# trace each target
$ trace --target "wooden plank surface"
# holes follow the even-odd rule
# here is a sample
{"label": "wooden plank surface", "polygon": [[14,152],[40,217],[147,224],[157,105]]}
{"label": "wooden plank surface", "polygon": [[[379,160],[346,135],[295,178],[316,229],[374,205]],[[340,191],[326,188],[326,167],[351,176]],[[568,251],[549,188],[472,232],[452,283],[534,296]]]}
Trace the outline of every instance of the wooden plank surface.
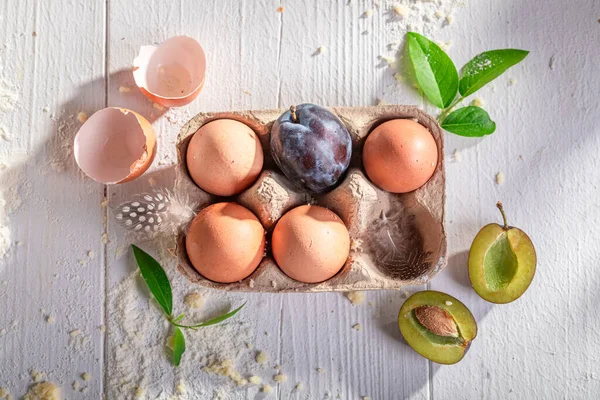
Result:
{"label": "wooden plank surface", "polygon": [[[99,328],[103,323],[104,294],[103,225],[103,186],[83,177],[74,162],[72,154],[72,138],[81,124],[76,117],[79,112],[91,113],[105,104],[104,55],[105,1],[80,2],[3,1],[0,5],[0,64],[2,91],[15,92],[16,105],[0,112],[0,124],[8,134],[9,141],[0,139],[0,158],[7,166],[0,174],[0,195],[8,203],[1,206],[6,221],[0,221],[10,228],[12,246],[7,255],[0,260],[0,300],[2,307],[0,315],[0,387],[8,388],[15,398],[21,398],[32,383],[31,370],[43,373],[39,379],[55,382],[64,388],[63,393],[70,398],[99,398],[103,388],[103,338]],[[76,380],[85,394],[70,388]],[[83,372],[92,376],[88,382],[82,379]]]}
{"label": "wooden plank surface", "polygon": [[[598,221],[598,151],[600,147],[600,129],[595,122],[600,114],[597,98],[600,88],[596,65],[600,62],[600,54],[586,50],[590,43],[600,43],[600,2],[588,0],[571,7],[560,1],[546,1],[535,16],[520,2],[473,2],[459,15],[449,37],[458,38],[451,52],[461,63],[482,50],[507,46],[532,50],[523,65],[511,70],[490,89],[485,89],[480,93],[499,129],[476,146],[461,150],[461,162],[448,164],[449,249],[453,251],[449,267],[432,282],[432,288],[454,294],[471,308],[479,323],[479,334],[464,362],[452,367],[433,366],[433,398],[498,398],[591,399],[600,397],[600,378],[598,366],[598,344],[592,334],[600,328],[600,321],[588,312],[599,297],[595,291],[600,281],[594,267],[600,256]],[[494,204],[502,199],[511,225],[524,229],[536,244],[538,268],[531,288],[520,300],[507,305],[492,305],[479,298],[469,287],[466,271],[466,253],[475,234],[485,223],[501,221]],[[497,185],[494,178],[499,171],[505,174],[505,184]],[[471,384],[465,384],[465,377],[472,377]],[[517,83],[508,85],[511,77]]]}
{"label": "wooden plank surface", "polygon": [[[148,2],[148,8],[153,10],[146,19],[140,19],[128,2],[112,1],[110,7],[110,69],[109,104],[143,110],[150,117],[159,136],[157,160],[149,174],[156,182],[143,178],[135,182],[110,188],[111,207],[137,193],[151,189],[151,182],[157,187],[172,188],[174,182],[171,167],[176,160],[175,139],[184,123],[200,111],[213,111],[270,108],[275,107],[278,91],[278,48],[281,16],[270,1],[219,1],[202,2],[201,8],[194,2]],[[188,349],[183,367],[176,371],[160,349],[156,350],[159,360],[138,354],[143,349],[128,341],[127,320],[117,318],[112,330],[109,320],[107,356],[107,395],[111,398],[133,398],[137,387],[143,387],[149,398],[176,393],[174,382],[184,381],[190,398],[207,399],[222,395],[226,398],[250,398],[257,394],[260,385],[237,390],[230,379],[199,371],[206,363],[204,356],[213,355],[219,359],[233,358],[237,369],[246,377],[256,374],[272,385],[280,340],[280,320],[282,297],[265,295],[225,295],[217,291],[202,291],[207,298],[207,309],[195,317],[203,319],[226,306],[248,302],[238,319],[252,326],[247,335],[236,329],[221,331],[219,327],[199,334],[229,336],[226,346],[234,349],[212,348],[200,341],[220,340],[212,336],[205,338],[186,332]],[[141,45],[158,43],[181,33],[200,40],[207,56],[207,80],[199,98],[186,107],[166,111],[155,108],[134,86],[131,76],[131,64]],[[115,289],[123,277],[128,275],[134,266],[128,250],[123,246],[128,242],[140,243],[140,239],[123,235],[123,231],[116,227],[111,231],[107,262],[110,280],[109,301],[117,301],[121,292]],[[175,271],[175,264],[166,258],[164,248],[173,241],[171,237],[141,243],[148,250],[160,258],[169,275],[180,305],[184,295],[198,289]],[[136,371],[126,374],[118,368],[124,358],[136,359]],[[260,350],[268,354],[269,362],[263,367],[254,362],[255,353]],[[120,348],[125,340],[132,345],[124,351]],[[131,92],[118,91],[121,87],[134,88]],[[246,342],[251,343],[253,349],[246,349]],[[134,22],[138,24],[138,29],[130,29]],[[129,316],[128,320],[137,321],[135,316]],[[129,381],[122,385],[123,376]]]}
{"label": "wooden plank surface", "polygon": [[[598,153],[600,149],[598,52],[600,5],[596,0],[582,0],[573,8],[558,0],[543,2],[502,1],[474,2],[453,10],[453,23],[438,21],[425,25],[404,21],[391,11],[392,2],[293,2],[272,0],[145,2],[143,7],[123,0],[46,2],[9,0],[0,6],[0,107],[0,126],[11,140],[0,140],[0,201],[0,224],[10,228],[11,249],[0,261],[0,299],[6,310],[0,313],[0,385],[20,397],[32,383],[30,369],[46,373],[46,379],[62,385],[64,398],[134,398],[139,387],[145,398],[169,398],[185,380],[188,399],[239,398],[316,399],[339,396],[345,399],[395,399],[554,398],[595,399],[600,395],[599,346],[595,336],[600,326],[593,312],[600,279],[594,268],[600,258]],[[408,292],[370,292],[362,305],[353,305],[341,294],[240,295],[203,290],[208,306],[190,316],[201,319],[247,300],[247,307],[229,326],[187,335],[189,348],[182,367],[173,370],[163,349],[168,329],[151,329],[163,322],[132,273],[135,267],[127,245],[136,242],[163,260],[174,287],[176,309],[184,309],[182,297],[196,289],[179,276],[168,259],[168,239],[143,240],[114,225],[109,210],[136,193],[173,184],[174,139],[182,125],[197,112],[281,107],[307,101],[328,105],[371,105],[379,98],[391,103],[426,105],[409,84],[397,82],[381,55],[392,56],[406,29],[418,28],[443,43],[451,42],[449,53],[459,67],[479,51],[513,46],[533,51],[524,63],[478,94],[498,126],[497,133],[480,141],[447,135],[449,267],[428,286],[456,296],[472,309],[479,323],[479,335],[461,364],[441,367],[422,359],[403,343],[396,326],[397,312]],[[108,188],[109,206],[103,209],[104,187],[81,176],[69,152],[72,136],[80,124],[76,116],[81,110],[89,114],[107,105],[129,107],[148,117],[159,135],[159,153],[151,170],[138,181]],[[492,307],[470,289],[465,267],[468,248],[479,227],[499,219],[494,203],[503,200],[511,223],[530,233],[538,252],[538,273],[529,292],[514,304]],[[199,39],[208,55],[208,79],[200,97],[189,106],[173,110],[158,109],[134,88],[130,67],[140,45],[158,43],[180,33]],[[274,394],[259,393],[259,385],[236,389],[231,379],[200,371],[208,355],[232,357],[243,376],[257,374],[274,387]],[[272,379],[277,363],[288,380],[277,385]],[[270,361],[260,366],[254,360],[257,350],[264,350]],[[74,381],[89,387],[85,393],[71,389]],[[501,186],[494,179],[499,171],[507,178]],[[106,349],[99,326],[107,327]],[[80,379],[83,371],[93,376],[87,383]],[[406,1],[416,11],[421,5]],[[101,237],[107,231],[107,249]]]}
{"label": "wooden plank surface", "polygon": [[[365,395],[375,399],[428,399],[428,363],[400,341],[397,326],[397,313],[404,297],[397,292],[371,292],[362,305],[351,306],[347,298],[335,293],[285,296],[281,312],[282,322],[281,360],[294,380],[303,383],[304,393],[293,392],[289,387],[280,387],[280,398],[329,398],[358,399]],[[308,1],[301,5],[286,2],[283,17],[280,64],[281,93],[277,107],[288,107],[294,103],[313,102],[327,106],[347,106],[372,105],[385,95],[383,88],[395,84],[389,69],[376,67],[379,55],[387,53],[387,44],[399,39],[384,28],[387,9],[374,9],[373,17],[365,18],[363,13],[371,7],[365,2],[328,2]],[[407,95],[401,103],[408,104],[417,96]],[[361,330],[352,329],[356,324],[360,324]]]}

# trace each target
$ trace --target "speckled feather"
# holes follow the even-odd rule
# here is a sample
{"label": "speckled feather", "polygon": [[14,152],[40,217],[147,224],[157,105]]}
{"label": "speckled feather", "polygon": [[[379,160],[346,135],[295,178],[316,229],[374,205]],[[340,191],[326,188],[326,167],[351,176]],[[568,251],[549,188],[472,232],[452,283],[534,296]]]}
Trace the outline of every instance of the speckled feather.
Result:
{"label": "speckled feather", "polygon": [[115,219],[125,228],[132,231],[149,233],[164,232],[172,232],[177,230],[191,219],[194,215],[193,209],[184,201],[166,190],[155,190],[151,193],[144,193],[136,195],[131,201],[124,202],[118,206],[115,212]]}

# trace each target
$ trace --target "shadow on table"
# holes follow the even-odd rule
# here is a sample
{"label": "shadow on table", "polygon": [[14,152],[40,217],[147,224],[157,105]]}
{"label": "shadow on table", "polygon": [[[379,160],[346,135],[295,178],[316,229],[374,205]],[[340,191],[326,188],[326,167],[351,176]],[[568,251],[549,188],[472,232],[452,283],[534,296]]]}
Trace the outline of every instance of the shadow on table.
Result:
{"label": "shadow on table", "polygon": [[[408,287],[407,292],[385,292],[381,300],[383,307],[382,311],[377,319],[378,328],[397,343],[399,352],[393,357],[404,360],[408,357],[415,357],[415,366],[420,360],[425,361],[405,341],[398,327],[398,311],[409,295],[419,291],[426,290],[425,287]],[[482,299],[471,289],[471,293],[460,295],[449,290],[445,290],[449,294],[455,296],[469,308],[478,324],[480,326],[494,305]],[[447,268],[452,280],[466,288],[472,288],[468,277],[467,262],[468,252],[464,251],[450,256]],[[440,368],[448,367],[427,360],[429,373],[424,374],[419,384],[414,386],[410,393],[404,393],[405,398],[409,398],[413,393],[418,391],[428,384]],[[462,363],[469,362],[469,349]],[[415,374],[413,373],[411,382],[414,382]],[[461,287],[460,292],[463,292]]]}
{"label": "shadow on table", "polygon": [[[31,193],[35,193],[36,199],[30,199],[26,207],[36,207],[38,203],[54,205],[63,204],[65,209],[57,210],[47,209],[47,223],[55,223],[58,235],[69,235],[68,224],[56,224],[61,215],[66,216],[71,205],[87,201],[95,193],[99,193],[98,202],[93,204],[94,210],[89,210],[90,218],[98,218],[103,193],[102,184],[94,182],[79,169],[74,158],[74,138],[83,123],[86,114],[90,116],[107,104],[131,109],[141,114],[151,123],[163,115],[166,109],[155,107],[139,90],[134,82],[131,70],[121,70],[109,75],[108,80],[103,77],[91,81],[79,87],[75,95],[66,102],[58,106],[56,114],[43,114],[51,118],[53,122],[45,140],[36,144],[31,151],[11,152],[8,165],[0,164],[0,204],[6,201],[7,207],[0,207],[0,226],[4,225],[15,234],[20,235],[21,226],[13,226],[10,214],[24,215],[24,219],[29,212],[25,207],[20,207],[21,197],[28,198]],[[13,245],[6,256],[0,259],[0,263],[13,264],[19,261],[20,254],[19,247]],[[33,231],[37,224],[45,221],[31,221]],[[145,176],[160,175],[162,180],[162,172],[158,171],[153,174]],[[0,241],[6,231],[0,232]],[[8,237],[9,242],[15,240]]]}
{"label": "shadow on table", "polygon": [[[153,103],[144,96],[135,85],[131,70],[121,70],[111,74],[108,78],[108,88],[104,78],[97,79],[79,87],[78,94],[69,101],[60,106],[61,114],[56,124],[58,128],[49,135],[49,139],[46,146],[41,146],[40,149],[46,149],[47,155],[50,159],[57,172],[65,172],[74,175],[84,176],[74,161],[73,148],[74,137],[83,123],[76,118],[82,107],[82,99],[88,99],[96,97],[105,97],[105,104],[111,107],[122,107],[136,111],[152,123],[162,116],[167,109],[154,107]],[[89,112],[89,116],[100,109]]]}

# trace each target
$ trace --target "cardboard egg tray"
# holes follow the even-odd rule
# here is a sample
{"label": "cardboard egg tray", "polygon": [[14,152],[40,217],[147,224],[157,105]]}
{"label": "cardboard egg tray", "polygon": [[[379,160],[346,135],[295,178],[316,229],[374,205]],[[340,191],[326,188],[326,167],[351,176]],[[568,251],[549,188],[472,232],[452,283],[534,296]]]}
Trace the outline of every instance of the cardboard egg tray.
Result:
{"label": "cardboard egg tray", "polygon": [[[443,132],[434,118],[414,106],[388,105],[369,107],[339,107],[330,109],[347,127],[353,142],[353,152],[349,170],[339,185],[330,192],[320,195],[311,195],[296,189],[278,169],[270,154],[270,132],[273,122],[286,110],[262,110],[197,114],[184,126],[177,139],[178,159],[175,193],[185,195],[198,210],[219,201],[234,201],[250,209],[261,221],[267,233],[267,247],[265,256],[257,269],[243,281],[227,284],[214,282],[205,278],[194,269],[185,252],[185,231],[177,237],[178,270],[191,281],[207,287],[235,291],[270,292],[309,292],[394,289],[427,282],[446,265],[445,198],[445,176],[443,142]],[[351,238],[350,256],[339,274],[324,282],[313,285],[292,280],[279,269],[272,256],[269,244],[271,234],[278,219],[293,207],[309,203],[324,206],[337,213],[346,224]],[[224,118],[239,120],[252,128],[260,139],[265,155],[263,171],[254,185],[239,195],[229,198],[221,198],[208,194],[195,185],[188,173],[186,165],[187,146],[193,134],[206,122]],[[438,146],[439,160],[433,176],[425,185],[413,192],[405,194],[394,194],[383,191],[370,182],[362,168],[362,147],[367,136],[376,126],[388,120],[399,118],[412,119],[426,127],[432,134]]]}

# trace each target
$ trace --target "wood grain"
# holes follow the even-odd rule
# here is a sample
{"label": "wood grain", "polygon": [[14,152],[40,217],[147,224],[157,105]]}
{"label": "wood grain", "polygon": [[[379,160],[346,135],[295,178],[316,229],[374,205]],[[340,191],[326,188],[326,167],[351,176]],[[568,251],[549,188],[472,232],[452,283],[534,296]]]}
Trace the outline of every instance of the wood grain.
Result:
{"label": "wood grain", "polygon": [[[600,109],[596,97],[600,90],[600,82],[593,66],[600,62],[600,54],[586,51],[590,43],[600,41],[600,27],[597,21],[600,5],[596,0],[580,1],[577,7],[567,7],[560,1],[545,2],[538,18],[526,11],[522,2],[491,2],[487,4],[472,4],[457,17],[456,27],[452,27],[451,37],[466,38],[452,47],[452,56],[463,62],[478,52],[492,48],[513,47],[532,50],[523,64],[509,71],[489,88],[476,95],[483,98],[499,130],[476,146],[461,150],[462,162],[448,165],[449,248],[454,252],[447,269],[432,282],[431,287],[455,295],[470,307],[479,323],[479,334],[464,361],[453,367],[433,367],[433,398],[453,397],[462,399],[483,398],[556,398],[591,399],[600,395],[598,368],[592,365],[597,358],[599,346],[591,336],[600,328],[600,320],[586,316],[586,310],[598,300],[599,275],[591,272],[600,255],[597,201],[592,199],[598,194],[597,152],[600,148],[600,131],[596,123]],[[522,298],[508,305],[492,305],[479,298],[469,286],[466,274],[466,253],[475,234],[485,223],[501,221],[494,204],[502,199],[510,223],[530,234],[538,254],[537,272],[532,285]],[[466,37],[463,30],[474,22],[478,35]],[[506,178],[504,185],[495,184],[495,175],[502,170]],[[471,377],[472,384],[465,385],[465,377]],[[510,77],[517,82],[509,87]]]}
{"label": "wood grain", "polygon": [[[10,134],[10,142],[0,141],[0,151],[11,156],[22,154],[20,162],[11,163],[2,176],[9,176],[24,203],[9,216],[13,239],[16,243],[8,257],[0,261],[0,280],[7,283],[0,287],[0,301],[4,309],[0,313],[0,328],[6,328],[8,332],[0,338],[0,387],[7,387],[16,398],[25,393],[32,381],[29,371],[34,370],[46,373],[44,378],[64,386],[68,397],[85,395],[70,391],[71,382],[77,381],[88,390],[86,395],[99,399],[103,384],[103,339],[99,328],[103,323],[104,292],[103,225],[103,186],[83,177],[74,162],[72,155],[72,139],[81,123],[76,119],[79,112],[91,113],[105,105],[104,70],[104,0],[81,2],[4,1],[0,6],[1,24],[0,33],[2,76],[18,88],[18,103],[14,110],[0,114],[1,123]],[[80,376],[86,371],[93,378],[85,383]],[[68,333],[79,329],[80,335],[73,337]],[[48,316],[54,317],[55,323],[47,323]],[[13,189],[3,185],[2,191]]]}
{"label": "wood grain", "polygon": [[[410,85],[397,83],[377,56],[391,53],[387,45],[402,39],[404,32],[390,29],[391,10],[362,1],[340,2],[269,0],[146,1],[144,5],[126,0],[92,1],[63,0],[50,2],[9,0],[0,4],[0,77],[13,83],[19,99],[15,109],[0,113],[0,123],[10,135],[10,142],[0,140],[0,156],[11,159],[9,170],[0,174],[2,192],[16,187],[24,203],[8,215],[14,246],[0,264],[0,333],[0,385],[18,397],[31,383],[30,368],[46,372],[47,378],[61,385],[66,398],[99,398],[102,392],[119,391],[105,386],[103,374],[116,366],[103,363],[115,346],[109,325],[107,347],[98,327],[104,323],[105,305],[115,300],[107,295],[134,267],[125,246],[132,240],[108,219],[109,211],[101,206],[105,188],[81,176],[70,153],[70,142],[79,125],[76,115],[80,110],[90,114],[108,104],[131,108],[149,118],[159,135],[159,152],[152,170],[135,182],[107,188],[111,206],[153,185],[164,188],[172,184],[176,134],[186,121],[200,111],[276,108],[307,101],[333,106],[372,105],[380,97],[393,104],[419,104],[434,112]],[[230,301],[250,301],[239,318],[252,324],[256,341],[281,366],[289,381],[276,386],[276,399],[335,398],[410,399],[539,398],[596,399],[600,394],[598,320],[594,311],[598,302],[600,246],[598,194],[600,177],[599,78],[600,2],[583,0],[572,5],[560,0],[496,1],[472,2],[455,12],[455,22],[433,33],[436,40],[453,41],[449,53],[459,67],[481,50],[512,47],[532,50],[526,61],[477,94],[499,127],[495,134],[478,141],[447,134],[447,220],[449,265],[429,286],[457,297],[472,309],[479,323],[479,336],[460,365],[440,367],[419,357],[402,342],[396,326],[397,313],[406,295],[401,292],[370,292],[364,305],[352,306],[341,293],[235,295]],[[467,251],[476,232],[483,224],[500,220],[493,204],[502,199],[511,223],[530,233],[539,254],[538,271],[530,290],[514,304],[493,306],[479,299],[471,289],[466,274]],[[130,67],[140,45],[158,43],[180,33],[199,39],[208,55],[208,79],[199,99],[179,110],[156,109],[134,86]],[[198,372],[197,383],[207,390],[187,397],[210,398],[220,387],[233,398],[262,398],[255,388],[235,391],[228,381]],[[177,374],[169,369],[153,388],[170,388]],[[77,379],[89,392],[74,392],[70,385]],[[183,287],[183,278],[168,270],[177,287]],[[506,183],[497,185],[494,176],[502,170]],[[79,375],[87,371],[93,379],[84,384]],[[370,7],[375,11],[370,18],[360,17]],[[68,333],[76,328],[83,333],[73,339]],[[303,391],[293,391],[296,382],[303,382]],[[45,321],[50,313],[57,320],[51,325]],[[100,236],[109,233],[106,249]],[[461,160],[452,162],[455,148]]]}

